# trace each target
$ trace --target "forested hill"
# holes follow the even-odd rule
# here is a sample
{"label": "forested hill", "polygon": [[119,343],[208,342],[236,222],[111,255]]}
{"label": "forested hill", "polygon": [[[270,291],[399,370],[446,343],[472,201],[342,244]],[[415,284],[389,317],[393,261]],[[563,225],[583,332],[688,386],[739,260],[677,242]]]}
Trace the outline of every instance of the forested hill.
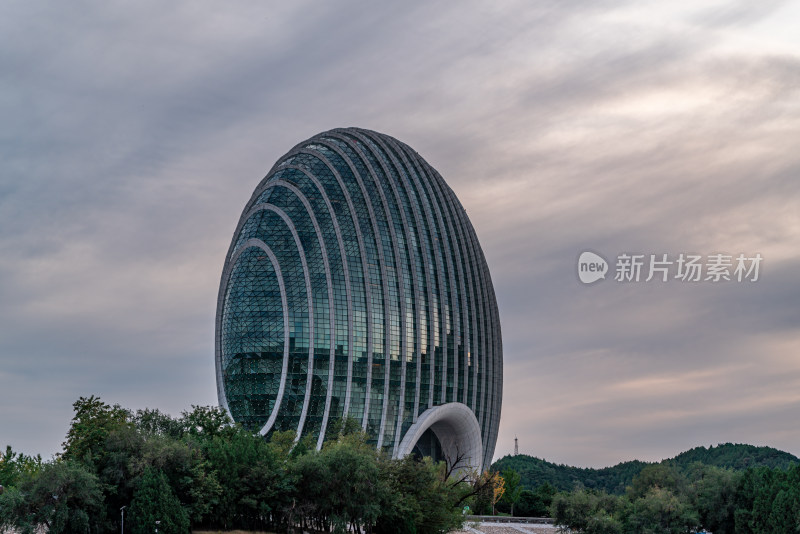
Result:
{"label": "forested hill", "polygon": [[[559,490],[569,491],[580,485],[592,489],[601,489],[613,494],[622,494],[633,479],[648,463],[635,460],[621,463],[614,466],[601,469],[583,468],[555,464],[541,459],[525,455],[503,457],[492,465],[492,469],[498,471],[510,468],[520,473],[522,485],[528,489],[533,490],[547,482]],[[692,464],[697,463],[738,470],[762,466],[773,468],[787,469],[792,463],[800,463],[800,459],[792,454],[768,447],[757,447],[752,445],[728,443],[714,447],[697,447],[661,462],[675,467],[681,471],[688,471]]]}
{"label": "forested hill", "polygon": [[765,466],[774,469],[787,469],[792,463],[800,463],[800,458],[789,453],[768,447],[759,447],[743,444],[732,444],[728,443],[714,447],[697,447],[682,453],[671,459],[663,461],[682,469],[687,468],[696,462],[717,467],[743,470],[753,467]]}

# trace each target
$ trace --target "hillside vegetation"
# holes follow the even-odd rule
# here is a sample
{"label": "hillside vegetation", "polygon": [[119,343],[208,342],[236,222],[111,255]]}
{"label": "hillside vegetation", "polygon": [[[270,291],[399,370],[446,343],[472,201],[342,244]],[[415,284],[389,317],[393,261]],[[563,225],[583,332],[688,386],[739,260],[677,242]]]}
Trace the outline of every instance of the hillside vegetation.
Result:
{"label": "hillside vegetation", "polygon": [[561,491],[569,491],[581,487],[594,490],[600,490],[617,495],[622,495],[635,477],[648,465],[661,464],[670,466],[685,474],[697,463],[709,466],[743,471],[750,468],[765,467],[772,469],[788,469],[791,465],[800,463],[800,459],[792,454],[768,447],[726,443],[715,447],[697,447],[661,462],[649,463],[636,460],[621,463],[614,466],[600,469],[575,467],[552,463],[545,460],[525,455],[505,456],[493,464],[492,470],[500,472],[511,469],[519,473],[523,487],[532,491],[546,483]]}

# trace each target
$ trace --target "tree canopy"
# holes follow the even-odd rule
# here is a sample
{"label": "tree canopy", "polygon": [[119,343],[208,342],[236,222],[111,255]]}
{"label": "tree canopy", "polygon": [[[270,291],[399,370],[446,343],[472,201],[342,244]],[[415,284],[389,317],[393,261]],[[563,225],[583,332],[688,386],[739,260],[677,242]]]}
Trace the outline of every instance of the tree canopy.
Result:
{"label": "tree canopy", "polygon": [[683,534],[691,532],[708,531],[718,534],[797,534],[800,523],[800,464],[795,464],[787,469],[761,467],[738,471],[695,463],[686,476],[671,465],[650,465],[634,478],[625,495],[619,496],[596,490],[578,489],[572,492],[561,492],[554,497],[551,509],[557,524],[575,531],[598,534]]}
{"label": "tree canopy", "polygon": [[441,534],[461,527],[463,505],[474,502],[498,477],[494,474],[472,473],[458,465],[459,459],[438,463],[413,457],[394,460],[368,443],[368,437],[353,420],[342,420],[319,452],[308,438],[297,440],[293,432],[274,432],[268,439],[234,424],[223,410],[213,407],[195,407],[175,418],[154,409],[131,411],[89,395],[73,403],[74,414],[60,455],[48,462],[7,449],[0,458],[0,531],[10,529],[25,534],[44,528],[52,533],[71,532],[103,533],[120,531],[121,507],[126,507],[125,527],[127,532],[181,534],[197,528],[285,531],[297,529],[337,532]]}
{"label": "tree canopy", "polygon": [[[569,491],[577,487],[599,490],[618,495],[623,495],[634,479],[642,470],[650,464],[636,460],[621,463],[614,466],[600,469],[573,467],[561,464],[557,464],[523,454],[503,457],[492,465],[491,470],[501,472],[506,469],[512,469],[520,474],[522,487],[532,491],[546,482],[561,491]],[[762,466],[777,469],[787,469],[792,465],[800,462],[800,458],[788,453],[769,447],[758,447],[750,445],[726,443],[715,447],[697,447],[671,458],[658,463],[672,466],[685,475],[696,463],[739,471]]]}

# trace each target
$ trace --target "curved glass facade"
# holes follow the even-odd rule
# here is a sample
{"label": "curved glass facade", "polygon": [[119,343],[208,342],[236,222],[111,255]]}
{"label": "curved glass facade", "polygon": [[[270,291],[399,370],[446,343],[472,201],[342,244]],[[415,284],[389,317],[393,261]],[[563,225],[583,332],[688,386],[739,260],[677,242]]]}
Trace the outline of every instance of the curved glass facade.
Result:
{"label": "curved glass facade", "polygon": [[[453,403],[466,405],[480,428],[479,458],[472,463],[489,466],[496,442],[502,392],[502,344],[496,300],[486,261],[466,212],[438,172],[408,146],[388,136],[367,130],[351,128],[327,131],[301,143],[280,159],[258,186],[242,214],[227,255],[219,293],[216,329],[216,363],[219,400],[237,422],[265,434],[273,430],[295,429],[299,435],[312,434],[320,447],[328,429],[345,415],[358,420],[377,446],[396,456],[403,438],[424,412]],[[433,429],[445,443],[447,423]]]}

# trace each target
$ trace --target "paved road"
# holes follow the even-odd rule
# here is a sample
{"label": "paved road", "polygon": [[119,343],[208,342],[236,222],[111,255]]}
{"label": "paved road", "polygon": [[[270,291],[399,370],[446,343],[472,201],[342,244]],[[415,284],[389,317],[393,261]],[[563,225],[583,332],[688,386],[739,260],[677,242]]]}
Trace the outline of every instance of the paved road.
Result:
{"label": "paved road", "polygon": [[554,534],[558,532],[558,528],[551,524],[535,524],[490,522],[470,523],[465,523],[465,530],[456,532],[451,534]]}

